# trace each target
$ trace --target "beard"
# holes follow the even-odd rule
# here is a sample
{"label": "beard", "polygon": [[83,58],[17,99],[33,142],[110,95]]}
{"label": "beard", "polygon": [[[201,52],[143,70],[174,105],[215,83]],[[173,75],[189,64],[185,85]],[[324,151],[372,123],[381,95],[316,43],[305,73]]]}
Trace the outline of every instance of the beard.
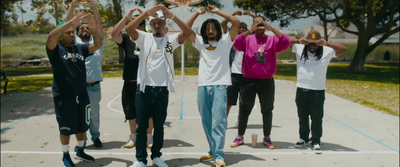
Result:
{"label": "beard", "polygon": [[91,36],[90,34],[86,33],[84,34],[79,35],[80,38],[84,40],[89,40]]}
{"label": "beard", "polygon": [[210,41],[216,40],[216,36],[215,35],[213,36],[208,36],[208,40],[212,40]]}

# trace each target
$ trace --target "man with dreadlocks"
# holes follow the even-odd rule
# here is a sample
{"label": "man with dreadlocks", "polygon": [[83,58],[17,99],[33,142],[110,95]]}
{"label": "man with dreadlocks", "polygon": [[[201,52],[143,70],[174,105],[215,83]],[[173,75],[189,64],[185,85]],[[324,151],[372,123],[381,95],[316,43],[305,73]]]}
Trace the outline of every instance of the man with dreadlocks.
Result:
{"label": "man with dreadlocks", "polygon": [[[347,48],[341,44],[337,43],[329,42],[321,38],[320,32],[312,30],[307,34],[306,38],[295,39],[291,39],[292,47],[292,51],[296,54],[297,64],[297,79],[296,88],[297,86],[296,99],[297,111],[299,119],[299,128],[300,140],[295,145],[296,148],[304,148],[310,140],[312,148],[316,154],[320,154],[322,151],[320,144],[320,139],[322,135],[322,120],[324,111],[323,108],[325,98],[326,80],[327,67],[332,57],[337,56],[346,52]],[[309,124],[309,115],[311,119],[311,138],[309,138],[310,129]]]}
{"label": "man with dreadlocks", "polygon": [[[201,117],[203,127],[209,146],[209,153],[201,157],[200,156],[200,161],[207,161],[214,160],[215,165],[218,167],[227,167],[224,160],[225,156],[224,151],[225,137],[227,126],[227,117],[226,113],[227,99],[227,86],[231,85],[231,81],[229,63],[229,53],[236,35],[238,34],[240,22],[238,18],[222,11],[212,5],[208,5],[207,11],[220,16],[232,23],[229,33],[223,34],[219,21],[213,18],[210,18],[203,22],[201,27],[200,36],[193,31],[189,38],[192,42],[193,46],[200,52],[200,56],[198,84],[198,95],[197,97],[198,107]],[[199,15],[203,15],[206,11],[206,8],[200,7],[186,23],[190,28]]]}

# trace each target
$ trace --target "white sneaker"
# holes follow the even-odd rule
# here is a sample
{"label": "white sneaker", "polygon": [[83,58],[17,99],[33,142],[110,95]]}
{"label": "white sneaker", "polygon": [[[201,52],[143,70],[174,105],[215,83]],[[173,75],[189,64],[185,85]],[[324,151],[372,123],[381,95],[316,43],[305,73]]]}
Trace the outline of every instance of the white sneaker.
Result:
{"label": "white sneaker", "polygon": [[155,165],[159,167],[168,167],[168,165],[159,157],[157,157],[153,159],[153,165]]}
{"label": "white sneaker", "polygon": [[322,150],[319,144],[315,144],[311,145],[313,146],[314,153],[319,154],[323,153],[322,152]]}
{"label": "white sneaker", "polygon": [[129,167],[147,167],[143,162],[135,161],[135,163]]}
{"label": "white sneaker", "polygon": [[129,139],[127,143],[125,144],[125,148],[131,148],[135,146],[136,137],[137,136],[133,133],[129,135]]}
{"label": "white sneaker", "polygon": [[153,135],[151,134],[147,134],[147,146],[148,148],[152,148],[153,144]]}

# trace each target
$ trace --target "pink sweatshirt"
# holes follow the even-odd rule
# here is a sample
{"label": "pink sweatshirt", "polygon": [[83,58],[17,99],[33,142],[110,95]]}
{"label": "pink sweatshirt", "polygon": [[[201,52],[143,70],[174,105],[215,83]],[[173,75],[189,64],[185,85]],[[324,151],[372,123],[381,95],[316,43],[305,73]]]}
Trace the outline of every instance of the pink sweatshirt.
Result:
{"label": "pink sweatshirt", "polygon": [[[291,43],[289,37],[283,34],[279,39],[277,36],[266,36],[261,37],[254,34],[248,35],[246,38],[243,34],[239,34],[236,38],[234,42],[234,47],[239,51],[245,52],[244,53],[242,65],[242,69],[243,77],[247,78],[260,79],[265,79],[272,78],[276,71],[276,53],[283,51],[289,47]],[[260,46],[265,46],[261,48]],[[261,51],[262,55],[259,51]]]}

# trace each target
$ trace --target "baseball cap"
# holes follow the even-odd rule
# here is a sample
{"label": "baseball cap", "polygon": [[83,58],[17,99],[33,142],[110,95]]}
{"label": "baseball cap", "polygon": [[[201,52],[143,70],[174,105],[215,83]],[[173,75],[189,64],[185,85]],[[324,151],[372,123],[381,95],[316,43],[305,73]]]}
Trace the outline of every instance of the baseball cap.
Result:
{"label": "baseball cap", "polygon": [[66,22],[62,21],[64,22],[60,22],[60,23],[55,26],[58,27],[64,24]]}
{"label": "baseball cap", "polygon": [[150,22],[154,19],[161,18],[162,20],[166,20],[166,18],[165,18],[163,13],[160,9],[159,11],[157,11],[155,15],[158,17],[149,16],[151,17],[149,17],[149,22]]}

